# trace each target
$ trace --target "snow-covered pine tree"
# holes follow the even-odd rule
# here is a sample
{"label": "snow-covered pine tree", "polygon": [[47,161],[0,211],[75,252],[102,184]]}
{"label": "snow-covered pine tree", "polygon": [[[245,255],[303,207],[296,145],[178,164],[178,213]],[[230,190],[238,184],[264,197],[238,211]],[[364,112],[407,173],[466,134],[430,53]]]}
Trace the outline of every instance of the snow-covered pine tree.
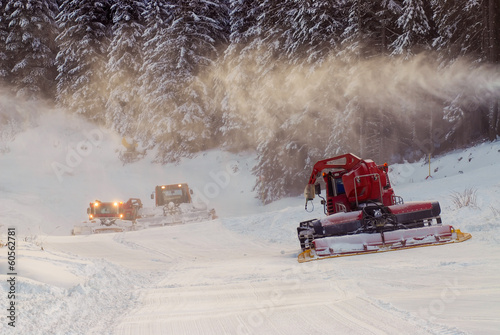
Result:
{"label": "snow-covered pine tree", "polygon": [[83,115],[92,120],[104,123],[106,115],[105,106],[107,100],[105,70],[107,62],[107,54],[111,33],[110,6],[109,1],[67,0],[62,3],[57,20],[59,28],[59,34],[56,40],[60,49],[56,59],[56,63],[58,71],[57,80],[57,103],[62,107],[72,112]]}
{"label": "snow-covered pine tree", "polygon": [[287,107],[288,112],[287,119],[280,127],[287,135],[287,139],[283,146],[289,159],[296,160],[286,168],[289,175],[294,182],[289,182],[286,190],[291,196],[303,192],[304,182],[308,179],[312,166],[316,161],[324,158],[328,147],[342,148],[342,141],[330,142],[330,136],[345,126],[345,120],[339,123],[338,114],[338,96],[337,92],[341,91],[336,73],[336,63],[331,56],[337,53],[340,47],[340,35],[346,23],[341,11],[341,3],[337,1],[304,1],[293,0],[289,11],[282,18],[285,27],[283,36],[285,52],[289,66],[288,74],[283,82],[284,92],[289,92]]}
{"label": "snow-covered pine tree", "polygon": [[[472,6],[467,6],[468,0],[447,0],[441,1],[433,0],[431,3],[437,36],[433,40],[433,48],[440,54],[441,66],[445,69],[451,65],[458,57],[466,55],[479,54],[481,42],[479,38],[471,38],[469,36],[478,35],[477,26],[479,24],[477,14],[479,11],[479,2]],[[444,121],[448,123],[441,126],[446,129],[445,138],[447,142],[456,144],[457,140],[463,139],[462,134],[466,133],[463,128],[463,120],[468,117],[469,112],[463,104],[463,92],[456,92],[456,96],[452,97],[449,101],[443,101],[442,116]],[[468,124],[465,128],[469,128]]]}
{"label": "snow-covered pine tree", "polygon": [[256,115],[259,122],[258,143],[257,149],[259,161],[253,172],[257,177],[255,188],[263,202],[269,202],[284,196],[296,195],[302,192],[306,180],[315,161],[322,158],[334,121],[334,109],[329,98],[335,87],[328,78],[328,65],[322,63],[336,47],[338,32],[342,26],[337,1],[310,1],[306,2],[291,0],[286,2],[268,1],[261,3],[262,12],[258,20],[260,35],[252,41],[258,51],[257,68],[256,73],[258,105],[262,112]]}
{"label": "snow-covered pine tree", "polygon": [[253,41],[252,44],[257,44],[259,52],[258,55],[259,75],[265,75],[276,69],[277,62],[286,59],[284,54],[286,36],[290,31],[286,25],[288,22],[283,21],[285,16],[289,15],[289,11],[294,9],[292,0],[278,1],[280,0],[262,0],[259,5],[258,29],[260,33],[259,38]]}
{"label": "snow-covered pine tree", "polygon": [[[485,41],[487,59],[489,63],[498,65],[500,62],[500,5],[498,0],[483,0],[483,15],[485,24],[484,25],[483,38]],[[488,103],[488,115],[489,126],[488,135],[491,142],[500,136],[500,97],[498,93]]]}
{"label": "snow-covered pine tree", "polygon": [[403,5],[401,0],[384,0],[380,2],[376,2],[375,13],[375,17],[376,17],[374,29],[376,30],[374,43],[375,49],[379,54],[386,55],[389,51],[390,46],[398,37],[398,20],[402,14],[403,10]]}
{"label": "snow-covered pine tree", "polygon": [[444,122],[442,126],[446,131],[443,138],[448,143],[453,145],[446,145],[445,148],[448,149],[467,146],[473,139],[478,127],[477,123],[481,119],[473,113],[485,107],[473,102],[474,100],[469,98],[466,92],[457,92],[455,97],[445,102],[441,115]]}
{"label": "snow-covered pine tree", "polygon": [[341,11],[341,6],[338,0],[310,0],[306,1],[294,0],[294,11],[285,17],[290,21],[290,33],[287,37],[290,42],[286,44],[286,53],[290,59],[297,59],[291,62],[295,64],[299,61],[308,64],[322,64],[327,56],[335,49],[339,49],[341,31],[344,29],[345,21]]}
{"label": "snow-covered pine tree", "polygon": [[[393,61],[397,62],[416,61],[411,58],[424,51],[430,50],[430,39],[432,35],[431,22],[427,14],[426,9],[430,8],[430,4],[425,3],[421,0],[403,0],[401,7],[401,14],[397,21],[397,25],[398,37],[388,46],[392,51],[391,56],[403,56]],[[429,143],[429,139],[431,135],[433,123],[432,111],[421,103],[426,99],[425,92],[421,92],[420,87],[413,82],[406,82],[401,85],[409,85],[407,90],[401,90],[405,94],[400,109],[406,113],[405,117],[410,127],[409,139],[412,144],[412,151],[419,153],[424,150],[423,155],[431,154],[433,148],[429,145],[424,145],[421,143]]]}
{"label": "snow-covered pine tree", "polygon": [[266,204],[287,196],[295,196],[301,193],[307,180],[303,175],[308,173],[306,166],[310,166],[309,161],[307,146],[299,141],[293,141],[284,129],[273,132],[273,136],[267,137],[266,141],[261,141],[257,149],[258,155],[258,164],[254,167],[253,172],[256,177],[256,184],[254,188],[257,192],[262,203]]}
{"label": "snow-covered pine tree", "polygon": [[169,93],[168,99],[162,106],[161,113],[163,113],[158,125],[170,128],[165,131],[158,127],[155,139],[159,147],[157,161],[162,162],[176,161],[182,156],[188,156],[213,146],[211,139],[211,115],[214,111],[214,104],[207,94],[212,89],[202,80],[204,72],[209,66],[213,66],[216,59],[221,53],[222,47],[226,45],[228,36],[228,8],[225,1],[214,1],[198,0],[188,2],[177,0],[171,2],[169,9],[172,14],[172,21],[165,31],[165,42],[161,47],[167,60],[165,76],[165,82],[161,82],[165,90]]}
{"label": "snow-covered pine tree", "polygon": [[113,25],[112,29],[113,33],[112,41],[109,47],[106,75],[108,82],[107,92],[109,92],[108,99],[106,103],[106,122],[108,126],[116,130],[122,135],[137,138],[140,131],[137,119],[141,112],[144,105],[143,99],[139,93],[140,86],[139,81],[140,69],[142,65],[142,37],[144,30],[144,24],[142,14],[144,10],[144,2],[135,0],[115,1],[111,7]]}
{"label": "snow-covered pine tree", "polygon": [[218,105],[216,117],[215,129],[220,140],[220,145],[227,150],[236,151],[254,148],[255,138],[255,120],[253,108],[255,107],[255,81],[254,72],[256,64],[255,59],[257,55],[256,44],[250,43],[260,35],[257,23],[259,15],[259,0],[244,1],[240,0],[230,0],[229,15],[229,44],[224,53],[223,57],[220,57],[214,72],[215,94]]}
{"label": "snow-covered pine tree", "polygon": [[405,57],[409,57],[423,50],[428,50],[430,45],[429,40],[431,29],[428,18],[424,9],[424,4],[422,0],[404,0],[402,6],[402,13],[397,22],[398,26],[400,30],[400,34],[391,45],[393,55],[404,55]]}
{"label": "snow-covered pine tree", "polygon": [[169,102],[173,93],[169,89],[167,84],[170,80],[169,75],[169,64],[170,60],[165,51],[168,38],[166,31],[173,19],[170,1],[166,0],[153,0],[147,2],[143,15],[145,24],[145,28],[142,39],[143,41],[143,62],[140,72],[141,74],[139,80],[141,84],[139,94],[145,102],[143,109],[139,115],[137,120],[139,127],[139,133],[137,134],[140,140],[147,145],[152,146],[156,144],[155,138],[164,134],[161,143],[173,139],[174,128],[172,124],[167,118],[166,113],[169,109]]}
{"label": "snow-covered pine tree", "polygon": [[10,70],[12,77],[12,87],[17,96],[28,100],[47,99],[54,99],[54,80],[56,72],[54,64],[56,49],[54,41],[56,30],[55,18],[58,10],[55,0],[8,0],[5,6],[4,18],[8,27],[8,35],[5,41],[5,48],[9,62],[12,66]]}
{"label": "snow-covered pine tree", "polygon": [[260,0],[254,0],[244,1],[242,0],[229,0],[230,40],[231,44],[228,48],[227,54],[231,55],[233,53],[240,54],[240,51],[246,47],[252,39],[259,35],[259,31],[257,25],[257,20],[259,16],[261,8],[259,6]]}
{"label": "snow-covered pine tree", "polygon": [[[368,96],[365,91],[366,78],[369,72],[377,72],[377,65],[369,67],[368,62],[371,58],[377,58],[386,54],[390,43],[396,38],[394,33],[397,19],[401,13],[401,7],[399,2],[393,0],[373,1],[348,0],[343,3],[342,10],[346,18],[346,25],[342,35],[342,47],[339,52],[337,62],[341,61],[350,80],[345,102],[335,125],[336,129],[331,134],[330,143],[338,143],[340,147],[365,157],[379,159],[380,152],[378,148],[383,147],[385,139],[382,135],[388,127],[387,120],[390,111],[388,107]],[[335,148],[331,148],[331,144],[327,151],[336,154]],[[376,78],[375,73],[371,77]]]}
{"label": "snow-covered pine tree", "polygon": [[484,38],[486,42],[486,52],[488,56],[488,61],[492,63],[500,63],[500,5],[498,1],[494,0],[483,0],[483,16],[485,20],[485,29]]}
{"label": "snow-covered pine tree", "polygon": [[433,39],[432,43],[433,49],[439,52],[446,61],[454,60],[458,57],[466,55],[476,57],[481,57],[481,41],[480,34],[482,23],[482,16],[480,3],[475,0],[433,0],[431,3],[433,14],[433,19],[435,23],[437,36]]}
{"label": "snow-covered pine tree", "polygon": [[341,13],[343,13],[345,23],[345,27],[341,36],[342,42],[342,48],[339,54],[341,58],[349,60],[354,56],[358,60],[386,53],[390,44],[395,40],[396,21],[400,17],[402,10],[400,2],[395,0],[372,1],[354,0],[341,1]]}
{"label": "snow-covered pine tree", "polygon": [[288,108],[290,103],[289,96],[293,92],[285,92],[284,85],[289,67],[285,48],[286,35],[290,33],[290,28],[289,24],[291,20],[285,21],[285,17],[295,9],[291,0],[284,1],[264,0],[259,5],[259,15],[257,19],[257,29],[259,33],[250,43],[250,48],[255,53],[251,56],[255,59],[251,69],[254,76],[253,80],[252,93],[254,99],[252,111],[255,117],[258,163],[254,168],[253,174],[257,176],[255,188],[261,200],[265,203],[275,200],[287,195],[290,181],[284,178],[289,172],[288,160],[285,156],[286,144],[290,140],[286,130],[282,128],[289,116],[293,111]]}
{"label": "snow-covered pine tree", "polygon": [[8,27],[7,20],[8,14],[5,9],[6,3],[9,0],[0,0],[0,84],[1,86],[5,85],[10,82],[9,78],[10,70],[12,67],[9,60],[6,50],[7,50],[6,45],[7,38],[8,34]]}
{"label": "snow-covered pine tree", "polygon": [[[482,1],[472,0],[446,0],[431,2],[434,15],[433,17],[436,24],[437,36],[433,41],[433,47],[441,54],[442,65],[445,70],[451,68],[460,58],[465,56],[474,61],[468,65],[464,63],[460,66],[469,66],[471,72],[476,67],[481,66],[485,63],[490,61],[488,41],[489,31],[489,0]],[[447,142],[460,146],[466,145],[482,134],[489,133],[491,139],[497,138],[495,128],[498,123],[498,108],[495,108],[496,103],[494,99],[480,103],[471,99],[470,92],[466,92],[467,86],[464,86],[462,91],[457,92],[447,100],[443,102],[442,117],[447,123],[441,125],[446,131]],[[488,120],[491,129],[486,129],[483,120]],[[497,33],[500,28],[496,28]]]}

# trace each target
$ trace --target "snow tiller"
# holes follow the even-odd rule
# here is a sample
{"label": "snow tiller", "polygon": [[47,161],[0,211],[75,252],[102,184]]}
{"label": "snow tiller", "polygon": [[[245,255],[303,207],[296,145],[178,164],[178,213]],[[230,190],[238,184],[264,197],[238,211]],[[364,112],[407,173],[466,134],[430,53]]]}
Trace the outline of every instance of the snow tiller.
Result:
{"label": "snow tiller", "polygon": [[144,222],[151,226],[160,226],[213,220],[217,218],[215,209],[209,209],[204,202],[194,201],[193,196],[193,190],[189,187],[187,183],[182,183],[178,184],[160,185],[155,187],[155,191],[151,195],[151,199],[155,199],[155,208],[144,208],[141,212],[142,218],[137,221]]}
{"label": "snow tiller", "polygon": [[[442,224],[440,216],[440,204],[436,201],[409,202],[405,203],[401,197],[395,195],[389,180],[387,164],[377,165],[371,160],[363,160],[350,153],[319,161],[316,163],[304,192],[306,200],[306,211],[308,203],[317,195],[321,198],[326,217],[322,219],[315,219],[301,222],[297,230],[302,251],[297,258],[300,263],[318,259],[387,251],[460,242],[471,238],[470,234],[462,232],[449,225]],[[326,184],[326,199],[321,196],[321,185],[315,181],[321,174]]]}

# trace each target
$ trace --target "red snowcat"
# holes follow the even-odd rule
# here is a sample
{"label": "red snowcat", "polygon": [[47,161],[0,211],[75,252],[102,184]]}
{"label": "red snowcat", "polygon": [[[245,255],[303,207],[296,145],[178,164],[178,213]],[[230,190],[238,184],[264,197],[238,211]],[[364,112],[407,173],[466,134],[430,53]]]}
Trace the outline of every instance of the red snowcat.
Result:
{"label": "red snowcat", "polygon": [[89,221],[74,226],[72,234],[74,235],[89,234],[108,232],[120,232],[132,230],[135,230],[136,224],[135,226],[136,220],[139,216],[139,211],[142,207],[142,203],[140,199],[136,198],[132,198],[125,202],[104,202],[97,200],[90,203],[87,212],[89,219]]}
{"label": "red snowcat", "polygon": [[97,200],[90,203],[87,212],[89,220],[75,225],[72,231],[72,235],[82,235],[111,232],[122,232],[139,230],[151,227],[213,220],[217,218],[215,209],[208,209],[205,203],[196,200],[192,190],[185,182],[180,184],[173,184],[156,186],[155,191],[150,197],[155,200],[155,207],[144,207],[140,199],[136,198],[131,198],[126,202],[104,202]]}
{"label": "red snowcat", "polygon": [[[302,251],[297,258],[300,263],[318,259],[345,256],[451,243],[464,241],[472,237],[468,234],[442,223],[440,216],[440,204],[436,201],[404,202],[402,198],[395,195],[388,176],[388,164],[377,165],[371,160],[364,160],[350,153],[316,162],[304,193],[306,200],[306,211],[308,202],[313,200],[316,194],[322,198],[326,217],[301,222],[297,230]],[[315,181],[321,174],[326,186],[326,199],[321,196],[321,185]]]}

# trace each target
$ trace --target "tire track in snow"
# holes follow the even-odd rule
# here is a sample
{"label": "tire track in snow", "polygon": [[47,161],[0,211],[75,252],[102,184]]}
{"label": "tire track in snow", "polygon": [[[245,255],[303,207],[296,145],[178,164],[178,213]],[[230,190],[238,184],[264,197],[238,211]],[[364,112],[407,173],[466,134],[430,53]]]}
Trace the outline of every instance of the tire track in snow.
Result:
{"label": "tire track in snow", "polygon": [[179,253],[175,253],[173,254],[171,250],[169,253],[163,252],[159,250],[152,247],[148,247],[141,243],[131,241],[130,239],[126,239],[125,233],[120,233],[113,237],[113,241],[114,241],[124,246],[133,250],[140,250],[145,251],[150,254],[153,255],[158,255],[167,259],[171,259],[175,258],[175,256],[181,254]]}
{"label": "tire track in snow", "polygon": [[365,296],[364,300],[366,304],[382,310],[384,310],[392,315],[397,315],[401,319],[407,320],[411,324],[423,329],[427,332],[431,334],[442,335],[452,335],[467,334],[467,332],[462,331],[456,327],[452,327],[436,323],[424,318],[415,315],[407,311],[402,310],[396,307],[391,304],[378,299],[370,298]]}
{"label": "tire track in snow", "polygon": [[140,307],[124,317],[115,330],[115,334],[140,334],[146,329],[166,333],[184,334],[199,333],[228,334],[261,334],[286,335],[310,333],[346,333],[379,334],[397,333],[402,334],[426,334],[435,333],[436,328],[431,329],[417,325],[403,315],[396,314],[392,311],[381,308],[354,294],[335,291],[325,291],[321,282],[314,283],[301,289],[292,284],[265,281],[256,283],[178,287],[167,287],[145,290],[140,299]]}

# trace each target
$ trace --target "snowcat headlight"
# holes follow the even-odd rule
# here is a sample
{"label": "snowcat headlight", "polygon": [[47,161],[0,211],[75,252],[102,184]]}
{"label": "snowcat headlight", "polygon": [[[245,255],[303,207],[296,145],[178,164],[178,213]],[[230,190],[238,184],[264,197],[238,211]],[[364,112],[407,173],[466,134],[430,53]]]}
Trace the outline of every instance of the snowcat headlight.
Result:
{"label": "snowcat headlight", "polygon": [[162,189],[165,189],[165,186],[161,186]]}
{"label": "snowcat headlight", "polygon": [[93,215],[91,213],[89,216],[90,219],[93,219]]}
{"label": "snowcat headlight", "polygon": [[179,189],[181,187],[183,186],[180,184],[178,184]]}
{"label": "snowcat headlight", "polygon": [[118,206],[118,202],[115,202],[114,205],[115,207]]}
{"label": "snowcat headlight", "polygon": [[120,214],[120,218],[123,218],[123,214]]}

